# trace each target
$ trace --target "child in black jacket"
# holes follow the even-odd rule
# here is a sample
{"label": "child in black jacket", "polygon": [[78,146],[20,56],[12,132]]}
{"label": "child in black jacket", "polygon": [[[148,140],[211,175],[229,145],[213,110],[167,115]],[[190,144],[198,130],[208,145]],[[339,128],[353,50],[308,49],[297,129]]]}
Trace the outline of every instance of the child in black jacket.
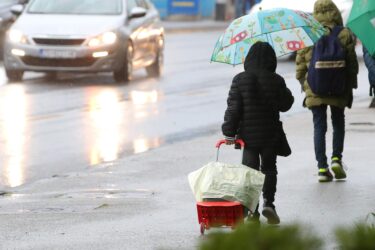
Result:
{"label": "child in black jacket", "polygon": [[[280,224],[280,219],[276,212],[274,203],[276,190],[277,176],[276,160],[282,138],[282,130],[279,112],[285,112],[290,109],[294,101],[291,91],[287,88],[284,79],[279,75],[275,73],[277,62],[275,53],[273,49],[268,43],[262,42],[257,42],[251,48],[246,58],[244,65],[245,71],[239,74],[234,77],[227,101],[228,105],[225,113],[224,122],[222,126],[222,131],[228,144],[233,144],[234,140],[238,138],[244,140],[246,146],[243,155],[243,164],[261,171],[265,174],[265,182],[263,188],[263,195],[264,201],[262,214],[268,219],[268,223],[273,224]],[[254,219],[259,220],[259,214],[258,209],[252,213]]]}

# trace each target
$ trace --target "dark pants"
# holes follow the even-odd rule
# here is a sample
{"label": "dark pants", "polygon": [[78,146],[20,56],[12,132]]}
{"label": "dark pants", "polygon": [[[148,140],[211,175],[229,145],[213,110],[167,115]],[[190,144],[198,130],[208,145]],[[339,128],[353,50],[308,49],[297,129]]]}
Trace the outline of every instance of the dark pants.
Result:
{"label": "dark pants", "polygon": [[[318,161],[318,168],[327,168],[328,166],[326,152],[326,143],[327,121],[327,105],[323,105],[311,108],[313,114],[314,130],[314,144],[316,160]],[[345,128],[345,121],[344,108],[339,108],[334,106],[330,106],[331,112],[331,117],[333,129],[333,141],[332,146],[333,148],[332,157],[339,157],[341,160],[344,146]]]}
{"label": "dark pants", "polygon": [[242,163],[245,165],[257,170],[261,170],[262,173],[265,174],[265,179],[263,187],[263,197],[265,201],[265,206],[272,206],[275,199],[276,188],[277,180],[277,173],[276,160],[277,156],[275,148],[245,148],[243,154],[243,159]]}

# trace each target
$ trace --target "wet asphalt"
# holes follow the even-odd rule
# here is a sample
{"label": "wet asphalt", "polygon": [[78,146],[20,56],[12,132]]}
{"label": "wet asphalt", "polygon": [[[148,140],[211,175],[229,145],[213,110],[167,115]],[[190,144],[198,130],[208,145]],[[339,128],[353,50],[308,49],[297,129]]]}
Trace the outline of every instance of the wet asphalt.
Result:
{"label": "wet asphalt", "polygon": [[[143,70],[135,72],[134,80],[127,84],[115,84],[110,74],[88,75],[61,74],[55,79],[48,79],[42,74],[28,73],[22,83],[7,83],[4,76],[0,75],[0,190],[4,191],[0,200],[1,213],[0,246],[8,249],[194,249],[203,238],[199,236],[194,199],[189,189],[186,177],[188,173],[213,160],[216,153],[213,145],[220,136],[220,125],[222,121],[226,98],[232,77],[242,68],[208,62],[211,50],[220,32],[198,32],[192,33],[171,34],[167,36],[165,71],[160,79],[149,79]],[[366,169],[373,164],[370,151],[373,147],[374,115],[366,107],[368,99],[366,73],[362,61],[359,81],[359,89],[355,91],[355,108],[348,113],[347,140],[345,159],[349,166],[348,181],[318,185],[312,150],[311,115],[301,105],[303,97],[298,84],[294,77],[294,62],[282,57],[279,61],[278,72],[285,78],[296,99],[293,109],[283,116],[286,131],[294,152],[291,158],[279,158],[279,181],[277,197],[277,207],[284,224],[298,220],[307,223],[332,243],[332,229],[339,224],[350,224],[365,217],[374,207],[372,191],[373,179]],[[240,160],[240,155],[223,151],[224,160],[235,162]]]}

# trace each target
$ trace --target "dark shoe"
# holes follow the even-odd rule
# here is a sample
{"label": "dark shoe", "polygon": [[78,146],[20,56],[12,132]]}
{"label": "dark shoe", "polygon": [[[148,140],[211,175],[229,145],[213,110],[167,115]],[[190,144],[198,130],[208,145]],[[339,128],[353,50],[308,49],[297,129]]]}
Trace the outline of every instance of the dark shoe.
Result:
{"label": "dark shoe", "polygon": [[281,223],[280,222],[280,220],[279,216],[278,216],[274,206],[271,206],[268,205],[264,206],[262,213],[263,216],[267,218],[267,223],[269,224],[273,224],[273,225]]}
{"label": "dark shoe", "polygon": [[346,174],[341,161],[338,157],[333,157],[332,159],[331,168],[334,173],[336,179],[344,179],[346,178]]}
{"label": "dark shoe", "polygon": [[321,168],[319,169],[318,178],[319,182],[331,182],[333,180],[333,176],[329,170],[328,168]]}
{"label": "dark shoe", "polygon": [[260,216],[259,212],[256,212],[248,216],[247,221],[250,223],[260,225]]}
{"label": "dark shoe", "polygon": [[370,102],[369,108],[375,108],[375,98],[373,98],[371,104]]}

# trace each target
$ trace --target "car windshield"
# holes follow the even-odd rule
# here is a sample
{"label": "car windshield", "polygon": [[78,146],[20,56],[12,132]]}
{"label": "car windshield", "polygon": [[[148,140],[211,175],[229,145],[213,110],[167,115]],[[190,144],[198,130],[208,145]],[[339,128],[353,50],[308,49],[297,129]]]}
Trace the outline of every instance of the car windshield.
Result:
{"label": "car windshield", "polygon": [[37,14],[64,14],[101,15],[117,15],[122,13],[122,0],[33,0],[28,9],[28,13]]}

